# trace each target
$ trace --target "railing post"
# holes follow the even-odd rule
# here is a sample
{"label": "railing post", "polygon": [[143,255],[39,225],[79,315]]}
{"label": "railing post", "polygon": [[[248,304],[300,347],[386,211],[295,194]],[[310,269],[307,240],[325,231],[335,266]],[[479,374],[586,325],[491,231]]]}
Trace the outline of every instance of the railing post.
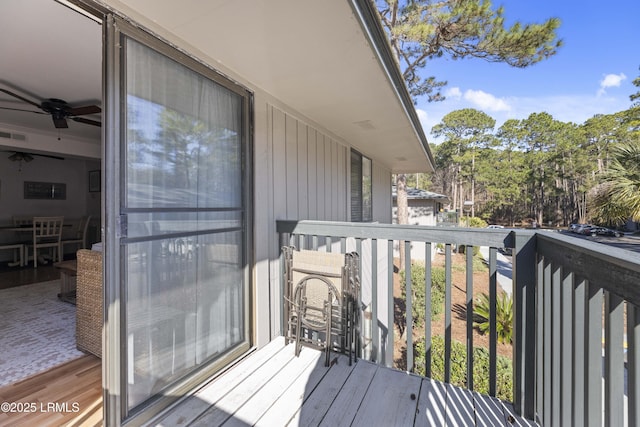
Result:
{"label": "railing post", "polygon": [[535,371],[536,339],[536,303],[535,299],[536,269],[536,232],[513,232],[514,242],[513,284],[514,330],[513,356],[514,382],[514,406],[517,413],[529,419],[535,419],[535,381],[536,375]]}

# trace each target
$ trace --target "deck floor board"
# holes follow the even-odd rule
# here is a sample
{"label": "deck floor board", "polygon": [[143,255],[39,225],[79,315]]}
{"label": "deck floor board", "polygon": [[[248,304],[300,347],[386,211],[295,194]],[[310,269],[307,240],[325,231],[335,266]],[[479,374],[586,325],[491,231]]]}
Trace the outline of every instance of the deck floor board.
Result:
{"label": "deck floor board", "polygon": [[[329,370],[319,369],[320,365],[324,363],[324,359],[320,358],[321,354],[317,353],[318,355],[317,362],[308,365],[306,369],[296,378],[283,394],[280,395],[273,404],[262,416],[255,425],[260,426],[268,427],[277,426],[286,426],[295,416],[299,409],[303,404],[309,390],[315,389],[321,381],[325,375],[328,375]],[[347,365],[348,361],[346,357],[342,356],[337,360],[342,361]],[[337,366],[334,366],[331,371],[336,372]]]}
{"label": "deck floor board", "polygon": [[498,399],[482,395],[474,391],[473,395],[476,418],[476,425],[479,427],[507,426],[506,418],[502,404]]}
{"label": "deck floor board", "polygon": [[[303,348],[299,358],[294,357],[294,345],[284,345],[284,339],[278,339],[247,357],[219,378],[211,382],[181,404],[175,405],[158,425],[203,426],[320,426],[451,426],[508,426],[512,425],[535,426],[533,422],[516,417],[510,405],[493,398],[426,378],[384,367],[361,359],[350,366],[346,357],[332,355],[333,364],[329,367],[324,367],[324,356],[316,350]],[[508,417],[514,417],[512,422],[507,421]]]}
{"label": "deck floor board", "polygon": [[288,369],[288,366],[294,357],[293,353],[286,351],[279,351],[236,386],[229,391],[203,414],[198,417],[192,425],[206,427],[221,425],[234,416],[241,419],[249,416],[245,413],[250,409],[244,404],[249,399],[270,381],[282,369]]}
{"label": "deck floor board", "polygon": [[444,427],[446,424],[446,388],[444,384],[428,378],[423,378],[418,402],[418,406],[414,424],[415,426]]}
{"label": "deck floor board", "polygon": [[303,404],[299,407],[288,425],[293,426],[315,426],[319,425],[325,415],[332,405],[335,399],[342,389],[344,384],[351,374],[356,364],[349,365],[346,357],[338,358],[338,363],[331,366],[329,370],[321,369],[326,373],[319,384],[313,388],[305,388],[305,394],[303,397]]}
{"label": "deck floor board", "polygon": [[[377,370],[378,366],[373,363],[356,363],[352,373],[344,384],[323,418],[320,426],[336,426],[351,425]],[[306,409],[303,404],[302,411]]]}
{"label": "deck floor board", "polygon": [[[369,427],[377,425],[413,425],[417,409],[418,398],[422,381],[421,377],[394,370],[378,367],[375,375],[362,402],[352,425],[354,426]],[[395,400],[395,405],[381,405],[380,402],[387,402]],[[369,363],[364,361],[360,363]]]}

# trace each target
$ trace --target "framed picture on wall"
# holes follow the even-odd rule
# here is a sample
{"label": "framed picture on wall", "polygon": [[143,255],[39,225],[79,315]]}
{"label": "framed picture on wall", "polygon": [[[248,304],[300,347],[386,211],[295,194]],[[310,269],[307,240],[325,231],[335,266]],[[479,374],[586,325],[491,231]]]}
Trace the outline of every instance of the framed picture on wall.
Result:
{"label": "framed picture on wall", "polygon": [[94,171],[89,171],[89,192],[100,192],[101,190],[101,171],[99,170],[92,170]]}
{"label": "framed picture on wall", "polygon": [[66,183],[33,182],[29,181],[24,181],[24,199],[38,199],[61,200],[66,200]]}

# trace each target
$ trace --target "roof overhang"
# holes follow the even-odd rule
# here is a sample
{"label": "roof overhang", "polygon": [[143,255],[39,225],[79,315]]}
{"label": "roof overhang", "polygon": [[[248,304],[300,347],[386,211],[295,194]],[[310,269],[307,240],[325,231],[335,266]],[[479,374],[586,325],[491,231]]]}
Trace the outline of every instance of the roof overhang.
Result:
{"label": "roof overhang", "polygon": [[329,0],[325,1],[295,0],[255,0],[249,3],[231,0],[211,0],[207,1],[105,0],[104,3],[215,68],[222,68],[238,76],[241,82],[266,92],[303,116],[323,126],[358,150],[394,172],[427,172],[434,168],[427,141],[379,20],[375,7],[369,0]]}

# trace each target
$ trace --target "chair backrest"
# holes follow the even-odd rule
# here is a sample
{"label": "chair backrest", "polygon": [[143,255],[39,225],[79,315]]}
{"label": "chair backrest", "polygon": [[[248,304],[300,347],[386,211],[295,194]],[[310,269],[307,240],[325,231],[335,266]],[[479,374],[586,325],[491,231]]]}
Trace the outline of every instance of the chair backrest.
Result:
{"label": "chair backrest", "polygon": [[[292,252],[292,284],[294,288],[305,276],[312,275],[317,275],[326,278],[334,287],[340,297],[342,296],[344,285],[344,278],[345,254],[331,253],[315,251],[301,250]],[[315,288],[313,281],[319,281],[319,279],[312,279],[312,283],[308,285],[311,288]],[[324,284],[318,284],[320,290],[325,288]]]}
{"label": "chair backrest", "polygon": [[87,233],[89,224],[91,219],[91,215],[82,218],[78,225],[77,234],[76,233],[76,238],[82,240],[83,244],[82,248],[86,248],[87,244]]}
{"label": "chair backrest", "polygon": [[61,239],[64,217],[60,216],[56,217],[33,217],[33,237],[34,245],[40,243],[60,242]]}
{"label": "chair backrest", "polygon": [[14,227],[29,226],[31,226],[33,222],[33,216],[19,215],[15,215],[11,217],[13,222]]}

